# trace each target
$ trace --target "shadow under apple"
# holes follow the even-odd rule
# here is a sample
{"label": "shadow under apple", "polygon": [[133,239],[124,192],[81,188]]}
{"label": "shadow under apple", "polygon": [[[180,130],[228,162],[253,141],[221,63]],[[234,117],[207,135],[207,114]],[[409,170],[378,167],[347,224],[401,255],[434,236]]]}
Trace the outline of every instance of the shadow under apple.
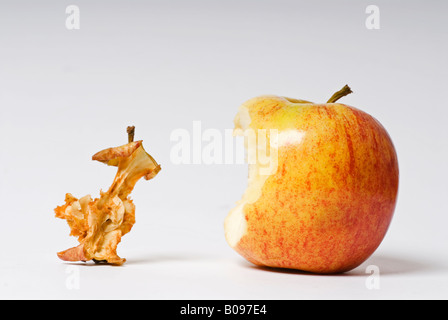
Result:
{"label": "shadow under apple", "polygon": [[372,265],[378,267],[379,271],[381,275],[415,274],[416,273],[441,270],[442,267],[430,261],[416,260],[412,258],[391,256],[387,255],[373,255],[359,266],[345,273],[331,274],[319,274],[293,269],[277,268],[258,266],[252,264],[244,260],[244,267],[269,272],[291,274],[315,276],[362,276],[364,277],[369,274],[368,267]]}

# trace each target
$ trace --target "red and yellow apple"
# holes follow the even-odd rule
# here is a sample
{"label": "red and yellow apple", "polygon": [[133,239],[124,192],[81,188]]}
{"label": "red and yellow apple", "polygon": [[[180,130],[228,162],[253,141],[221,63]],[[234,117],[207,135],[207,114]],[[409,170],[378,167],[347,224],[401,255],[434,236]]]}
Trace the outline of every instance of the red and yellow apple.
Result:
{"label": "red and yellow apple", "polygon": [[248,130],[278,130],[278,140],[275,145],[257,146],[249,148],[274,148],[277,153],[276,166],[269,174],[261,174],[259,162],[249,163],[249,179],[248,186],[242,198],[227,216],[224,223],[226,240],[231,247],[253,264],[260,266],[297,269],[315,273],[339,273],[348,271],[360,265],[374,252],[383,240],[392,219],[397,200],[399,173],[396,151],[390,137],[384,127],[372,116],[356,108],[335,102],[352,91],[346,86],[325,103],[321,104],[278,96],[262,96],[254,98],[241,105],[235,120],[235,132],[242,134]]}

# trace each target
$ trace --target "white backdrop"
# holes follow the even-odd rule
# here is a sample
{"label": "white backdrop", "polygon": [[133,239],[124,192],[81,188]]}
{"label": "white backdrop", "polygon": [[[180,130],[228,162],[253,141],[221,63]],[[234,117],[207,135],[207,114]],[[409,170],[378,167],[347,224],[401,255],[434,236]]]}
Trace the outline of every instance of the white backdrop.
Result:
{"label": "white backdrop", "polygon": [[[257,1],[253,0],[207,1],[9,1],[1,0],[0,5],[0,298],[68,298],[230,299],[397,298],[448,298],[447,169],[448,108],[445,99],[448,84],[446,2],[434,1]],[[397,149],[400,167],[400,192],[394,219],[383,243],[371,258],[355,270],[341,276],[316,276],[290,271],[267,270],[254,267],[234,252],[224,240],[223,222],[227,213],[241,197],[246,185],[247,169],[245,165],[174,165],[170,159],[170,133],[177,128],[192,130],[193,121],[201,121],[202,128],[230,129],[239,104],[260,94],[276,94],[323,103],[347,82],[355,92],[342,102],[362,109],[375,117],[388,129]],[[152,181],[140,181],[132,194],[136,208],[137,224],[118,247],[118,253],[129,261],[122,267],[98,266],[63,263],[55,253],[77,244],[65,222],[54,217],[53,208],[63,203],[66,191],[80,197],[90,193],[94,198],[112,182],[116,169],[90,160],[93,154],[105,148],[126,143],[127,125],[136,125],[136,139],[143,139],[146,150],[162,165],[162,172]],[[67,30],[65,9],[74,3],[80,9],[80,30]],[[380,10],[380,30],[366,29],[366,7],[374,3]],[[380,289],[369,290],[366,268],[375,264],[380,270]]]}

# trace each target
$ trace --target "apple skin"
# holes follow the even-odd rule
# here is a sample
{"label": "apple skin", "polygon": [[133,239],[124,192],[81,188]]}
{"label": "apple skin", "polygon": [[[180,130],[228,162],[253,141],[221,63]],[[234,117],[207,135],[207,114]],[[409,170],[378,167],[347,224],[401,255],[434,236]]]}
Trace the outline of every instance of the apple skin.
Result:
{"label": "apple skin", "polygon": [[[388,229],[395,209],[398,191],[399,173],[397,155],[392,141],[384,127],[372,116],[353,107],[338,103],[315,104],[304,101],[275,96],[262,96],[250,100],[244,104],[250,116],[250,129],[297,130],[303,134],[303,140],[282,146],[278,150],[278,166],[276,172],[268,177],[264,183],[261,195],[255,202],[245,204],[243,210],[246,226],[245,232],[233,247],[239,254],[255,265],[279,268],[288,268],[322,274],[341,273],[351,270],[363,263],[380,245]],[[241,128],[238,115],[235,119],[235,128]]]}

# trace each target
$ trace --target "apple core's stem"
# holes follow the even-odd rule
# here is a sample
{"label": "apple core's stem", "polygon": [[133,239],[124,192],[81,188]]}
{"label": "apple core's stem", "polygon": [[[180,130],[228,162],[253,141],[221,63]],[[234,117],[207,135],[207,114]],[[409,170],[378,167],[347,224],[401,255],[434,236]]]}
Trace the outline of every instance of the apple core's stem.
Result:
{"label": "apple core's stem", "polygon": [[134,141],[134,139],[135,127],[133,126],[129,126],[127,127],[128,139],[128,143],[130,143]]}
{"label": "apple core's stem", "polygon": [[342,89],[335,93],[333,95],[327,102],[328,103],[333,103],[340,99],[341,98],[351,93],[352,93],[352,91],[348,85],[345,85]]}

